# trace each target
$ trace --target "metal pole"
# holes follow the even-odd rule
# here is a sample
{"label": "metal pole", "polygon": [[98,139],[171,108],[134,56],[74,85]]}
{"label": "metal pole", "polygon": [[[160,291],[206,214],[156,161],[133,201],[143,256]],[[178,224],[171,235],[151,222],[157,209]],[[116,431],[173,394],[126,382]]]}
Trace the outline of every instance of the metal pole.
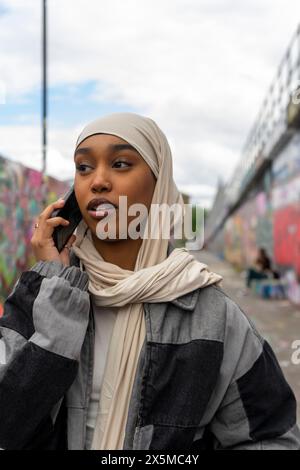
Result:
{"label": "metal pole", "polygon": [[297,56],[298,60],[297,61],[297,78],[300,82],[300,22],[297,29],[296,37],[297,35],[297,47],[298,45]]}
{"label": "metal pole", "polygon": [[42,171],[43,177],[46,172],[47,150],[47,0],[43,0],[43,49],[42,53],[43,57],[43,66],[42,89],[42,126],[43,132],[42,155]]}

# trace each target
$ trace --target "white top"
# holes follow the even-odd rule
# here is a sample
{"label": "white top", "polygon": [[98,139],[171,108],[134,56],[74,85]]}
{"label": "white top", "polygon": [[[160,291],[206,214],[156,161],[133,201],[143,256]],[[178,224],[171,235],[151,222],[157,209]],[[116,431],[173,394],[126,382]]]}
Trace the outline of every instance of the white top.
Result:
{"label": "white top", "polygon": [[90,449],[92,444],[94,429],[96,421],[101,388],[108,349],[118,309],[118,307],[98,307],[93,304],[95,324],[95,336],[94,357],[93,380],[92,389],[87,414],[86,437],[86,449]]}

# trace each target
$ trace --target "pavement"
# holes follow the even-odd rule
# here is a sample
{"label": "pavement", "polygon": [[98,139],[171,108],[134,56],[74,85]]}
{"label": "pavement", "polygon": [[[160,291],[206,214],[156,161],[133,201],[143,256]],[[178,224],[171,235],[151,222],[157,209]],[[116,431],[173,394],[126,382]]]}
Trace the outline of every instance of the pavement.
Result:
{"label": "pavement", "polygon": [[191,251],[195,258],[208,265],[210,269],[223,276],[222,288],[242,309],[252,320],[260,333],[271,345],[277,357],[286,379],[293,390],[297,400],[298,406],[297,412],[298,418],[298,423],[300,423],[300,364],[295,364],[292,356],[296,351],[292,347],[293,342],[300,339],[300,307],[293,305],[289,300],[265,300],[258,297],[249,289],[245,289],[244,277],[234,269],[228,262],[221,260],[213,254],[204,250],[199,251]]}

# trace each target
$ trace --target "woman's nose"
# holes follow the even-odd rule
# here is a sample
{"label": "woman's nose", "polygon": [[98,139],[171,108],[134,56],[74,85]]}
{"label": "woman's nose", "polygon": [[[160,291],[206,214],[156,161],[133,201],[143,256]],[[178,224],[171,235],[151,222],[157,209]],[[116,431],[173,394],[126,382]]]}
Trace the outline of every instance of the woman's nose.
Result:
{"label": "woman's nose", "polygon": [[111,180],[110,179],[108,173],[103,170],[98,170],[100,171],[95,172],[95,174],[91,184],[91,190],[95,192],[96,191],[98,192],[104,190],[102,189],[109,190],[110,190],[112,186]]}

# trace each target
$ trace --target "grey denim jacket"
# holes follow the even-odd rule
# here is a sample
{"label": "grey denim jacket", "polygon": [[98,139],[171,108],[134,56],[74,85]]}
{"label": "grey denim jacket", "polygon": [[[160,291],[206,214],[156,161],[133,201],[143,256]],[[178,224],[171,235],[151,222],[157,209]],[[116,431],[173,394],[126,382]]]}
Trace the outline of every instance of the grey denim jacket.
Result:
{"label": "grey denim jacket", "polygon": [[[211,286],[193,291],[170,302],[144,303],[146,337],[140,354],[130,402],[123,448],[127,450],[167,450],[196,451],[208,449],[300,449],[300,433],[296,421],[296,401],[270,346],[240,308],[219,287]],[[0,448],[5,449],[85,449],[87,413],[93,378],[94,330],[94,314],[88,291],[88,278],[86,272],[80,270],[76,256],[72,252],[70,268],[58,262],[38,262],[28,271],[23,272],[5,303],[3,316],[0,321]]]}

